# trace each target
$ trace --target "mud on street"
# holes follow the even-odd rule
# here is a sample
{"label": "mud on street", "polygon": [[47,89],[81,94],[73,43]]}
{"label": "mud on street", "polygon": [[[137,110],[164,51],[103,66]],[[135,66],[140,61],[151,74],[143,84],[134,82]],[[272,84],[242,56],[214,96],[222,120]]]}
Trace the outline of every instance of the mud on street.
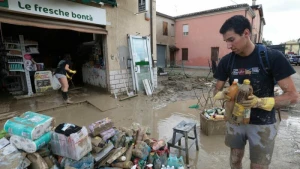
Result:
{"label": "mud on street", "polygon": [[[83,126],[87,126],[96,120],[108,117],[112,119],[116,126],[121,126],[128,127],[134,122],[140,123],[141,125],[150,127],[151,131],[151,137],[159,139],[164,139],[169,140],[172,136],[172,128],[183,120],[196,122],[199,142],[199,152],[193,145],[189,151],[190,161],[191,168],[204,169],[229,169],[229,148],[224,145],[224,135],[219,135],[207,136],[202,133],[200,127],[200,118],[199,114],[204,107],[206,101],[209,96],[210,89],[214,82],[210,75],[207,82],[206,76],[209,70],[191,69],[186,70],[178,69],[168,69],[169,76],[159,76],[159,85],[152,97],[148,97],[142,93],[137,97],[122,101],[118,101],[113,97],[95,89],[85,88],[70,91],[70,97],[77,103],[67,106],[61,105],[61,98],[60,93],[55,92],[49,95],[27,99],[18,100],[1,101],[0,108],[0,113],[11,112],[19,114],[29,110],[43,113],[56,118],[56,124],[67,122]],[[269,168],[280,169],[300,169],[300,105],[295,105],[281,112],[282,121],[278,123],[279,131],[276,139],[272,162]],[[300,91],[300,66],[294,66],[297,72],[293,77],[298,91]],[[249,151],[247,147],[243,161],[244,168],[250,168]],[[176,149],[171,149],[171,153],[173,153],[184,156],[185,152],[180,152]],[[188,107],[199,103],[199,109],[193,109]],[[205,106],[211,106],[210,100]],[[3,127],[3,119],[1,125]]]}

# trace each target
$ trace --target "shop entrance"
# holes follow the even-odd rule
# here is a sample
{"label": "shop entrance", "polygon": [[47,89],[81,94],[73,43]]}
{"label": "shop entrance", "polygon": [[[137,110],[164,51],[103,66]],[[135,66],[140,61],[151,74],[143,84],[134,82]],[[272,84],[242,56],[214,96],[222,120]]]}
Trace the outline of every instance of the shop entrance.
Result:
{"label": "shop entrance", "polygon": [[[26,63],[22,63],[22,57],[18,57],[18,50],[9,50],[12,49],[19,49],[20,47],[19,35],[23,35],[24,39],[24,44],[31,44],[26,47],[26,51],[31,49],[30,55],[37,64],[34,67],[30,73],[30,77],[33,88],[33,92],[35,92],[34,77],[34,73],[37,71],[49,71],[54,72],[57,66],[58,62],[62,59],[65,54],[70,54],[72,58],[72,62],[70,66],[72,70],[76,70],[78,72],[73,76],[72,81],[75,86],[82,86],[85,78],[82,72],[82,68],[85,66],[90,67],[96,67],[105,70],[105,61],[103,53],[103,35],[95,35],[91,33],[85,33],[68,30],[56,29],[49,29],[27,26],[23,26],[1,23],[1,59],[0,92],[15,94],[26,94],[22,89],[26,84],[24,80],[23,72],[19,70],[26,69]],[[7,53],[10,53],[8,57]]]}

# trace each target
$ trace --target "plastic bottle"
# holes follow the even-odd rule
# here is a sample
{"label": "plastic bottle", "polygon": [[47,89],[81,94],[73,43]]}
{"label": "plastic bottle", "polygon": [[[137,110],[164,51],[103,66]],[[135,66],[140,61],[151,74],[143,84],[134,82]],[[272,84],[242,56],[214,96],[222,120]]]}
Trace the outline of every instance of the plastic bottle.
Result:
{"label": "plastic bottle", "polygon": [[228,89],[228,93],[227,96],[231,97],[231,99],[225,103],[225,112],[224,119],[227,120],[231,119],[232,117],[232,113],[234,106],[235,102],[235,98],[238,92],[238,79],[234,79],[233,83],[232,84]]}
{"label": "plastic bottle", "polygon": [[235,97],[239,90],[238,84],[236,83],[238,83],[238,79],[234,79],[233,83],[232,84],[228,89],[228,92],[227,96],[229,96],[231,98],[230,101],[234,101],[235,99]]}
{"label": "plastic bottle", "polygon": [[[250,86],[250,81],[249,79],[245,79],[239,89],[238,96],[237,94],[236,102],[239,103],[243,102],[243,101],[248,99],[249,96],[253,94],[253,89],[251,85]],[[245,109],[244,112],[243,123],[245,124],[249,124],[250,121],[251,109]]]}
{"label": "plastic bottle", "polygon": [[165,165],[162,165],[161,169],[166,169]]}
{"label": "plastic bottle", "polygon": [[132,144],[126,152],[125,154],[126,160],[126,162],[130,161],[132,157],[132,151],[134,147],[134,144]]}

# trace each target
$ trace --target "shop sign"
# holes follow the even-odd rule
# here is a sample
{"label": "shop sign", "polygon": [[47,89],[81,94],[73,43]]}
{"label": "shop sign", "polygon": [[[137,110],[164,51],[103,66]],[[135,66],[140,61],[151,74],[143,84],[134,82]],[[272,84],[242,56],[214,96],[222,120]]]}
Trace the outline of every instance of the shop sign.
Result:
{"label": "shop sign", "polygon": [[42,92],[51,91],[53,90],[52,85],[52,72],[50,71],[37,71],[34,76],[34,79],[36,92]]}
{"label": "shop sign", "polygon": [[[65,0],[9,0],[7,6],[9,10],[27,13],[45,16],[65,19],[83,22],[97,24],[102,25],[106,25],[106,10],[99,8],[85,5]],[[5,0],[4,0],[3,5],[0,2],[0,6],[6,7]]]}
{"label": "shop sign", "polygon": [[6,7],[7,9],[8,5],[8,0],[0,0],[0,7]]}

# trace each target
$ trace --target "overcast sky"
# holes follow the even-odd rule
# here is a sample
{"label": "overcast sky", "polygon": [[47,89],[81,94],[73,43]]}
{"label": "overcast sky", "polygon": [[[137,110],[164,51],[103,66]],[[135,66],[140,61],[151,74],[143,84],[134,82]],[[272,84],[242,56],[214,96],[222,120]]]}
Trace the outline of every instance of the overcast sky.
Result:
{"label": "overcast sky", "polygon": [[[264,29],[263,36],[266,40],[272,40],[273,44],[277,44],[291,40],[300,38],[300,0],[257,0],[255,4],[262,4],[263,6],[264,15],[266,22]],[[157,7],[157,11],[171,16],[175,16],[190,13],[211,9],[237,4],[247,3],[252,6],[252,0],[196,0],[156,0]]]}

